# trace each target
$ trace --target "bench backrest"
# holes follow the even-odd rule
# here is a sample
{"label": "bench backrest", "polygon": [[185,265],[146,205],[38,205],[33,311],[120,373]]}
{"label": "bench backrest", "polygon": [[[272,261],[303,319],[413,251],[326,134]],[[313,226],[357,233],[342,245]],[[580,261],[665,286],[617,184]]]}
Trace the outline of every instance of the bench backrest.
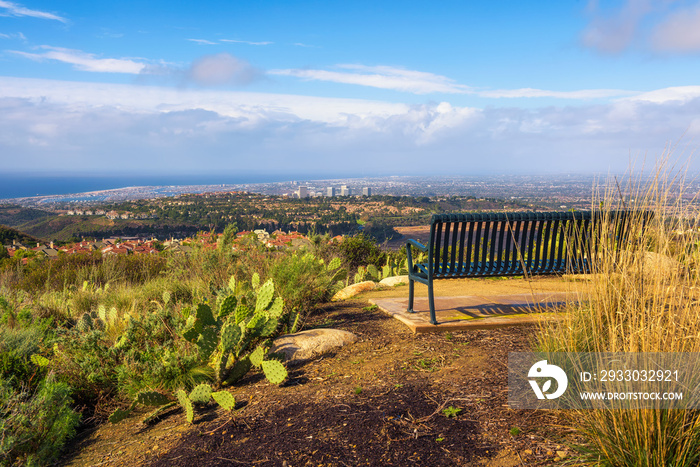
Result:
{"label": "bench backrest", "polygon": [[[477,213],[433,215],[431,220],[430,241],[428,252],[428,274],[435,278],[521,275],[526,274],[589,273],[598,243],[592,240],[594,230],[599,229],[601,214],[588,211],[568,212],[527,213]],[[618,248],[628,235],[629,220],[634,211],[617,211],[608,214],[614,227],[611,233]],[[647,212],[645,221],[651,216]]]}

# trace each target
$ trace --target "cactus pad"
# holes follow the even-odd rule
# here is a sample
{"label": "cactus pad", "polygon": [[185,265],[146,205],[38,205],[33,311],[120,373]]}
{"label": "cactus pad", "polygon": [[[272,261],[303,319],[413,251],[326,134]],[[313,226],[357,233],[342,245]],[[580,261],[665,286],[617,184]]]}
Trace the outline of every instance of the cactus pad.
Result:
{"label": "cactus pad", "polygon": [[249,356],[251,364],[259,369],[265,355],[265,348],[260,344]]}
{"label": "cactus pad", "polygon": [[182,335],[187,341],[194,342],[198,338],[199,334],[199,332],[194,325],[191,326],[186,328]]}
{"label": "cactus pad", "polygon": [[215,402],[225,410],[230,412],[234,409],[236,404],[235,397],[226,391],[220,391],[214,392],[211,395]]}
{"label": "cactus pad", "polygon": [[218,316],[219,318],[223,318],[232,314],[235,313],[237,302],[237,298],[233,295],[228,295],[223,301],[220,306]]}
{"label": "cactus pad", "polygon": [[203,328],[200,336],[196,343],[199,348],[200,353],[200,357],[204,360],[208,360],[209,358],[216,348],[218,343],[218,334],[216,326],[207,326]]}
{"label": "cactus pad", "polygon": [[235,294],[236,288],[236,280],[235,276],[232,275],[229,280],[228,285],[228,287],[231,293],[234,294]]}
{"label": "cactus pad", "polygon": [[372,280],[377,280],[379,273],[377,267],[373,264],[369,264],[366,269],[367,273]]}
{"label": "cactus pad", "polygon": [[341,265],[341,259],[336,257],[331,260],[328,264],[326,270],[331,271],[338,269]]}
{"label": "cactus pad", "polygon": [[245,376],[251,368],[251,364],[250,359],[247,357],[237,361],[231,368],[228,376],[225,381],[226,384],[232,384],[236,382]]}
{"label": "cactus pad", "polygon": [[245,328],[252,330],[254,334],[256,331],[259,332],[259,329],[262,328],[267,320],[267,317],[262,313],[256,313],[247,324]]}
{"label": "cactus pad", "polygon": [[123,420],[129,416],[132,410],[130,409],[124,410],[120,409],[116,409],[108,418],[109,422],[114,424],[118,423]]}
{"label": "cactus pad", "polygon": [[284,308],[284,300],[279,296],[275,298],[272,304],[267,311],[268,316],[274,318],[278,318],[282,315]]}
{"label": "cactus pad", "polygon": [[257,289],[259,285],[260,279],[259,275],[256,271],[255,273],[253,273],[251,280],[251,284],[254,289]]}
{"label": "cactus pad", "polygon": [[175,394],[179,402],[186,414],[186,418],[189,423],[193,423],[194,413],[193,406],[191,401],[187,395],[184,390],[180,389]]}
{"label": "cactus pad", "polygon": [[272,279],[268,279],[258,291],[257,296],[255,311],[257,313],[264,310],[268,308],[268,307],[272,301],[274,292],[274,284]]}
{"label": "cactus pad", "polygon": [[98,317],[104,321],[107,321],[106,316],[106,309],[104,305],[99,305],[98,308],[97,313]]}
{"label": "cactus pad", "polygon": [[203,326],[208,326],[217,324],[215,320],[211,309],[208,305],[204,304],[199,304],[196,311],[196,316],[198,321],[202,323]]}
{"label": "cactus pad", "polygon": [[281,384],[287,378],[288,374],[286,369],[283,364],[276,360],[266,360],[268,361],[263,361],[261,365],[267,379],[273,384]]}
{"label": "cactus pad", "polygon": [[189,398],[193,403],[203,405],[208,403],[211,396],[212,388],[207,384],[203,383],[195,387],[190,393]]}
{"label": "cactus pad", "polygon": [[240,302],[239,301],[235,314],[235,319],[236,323],[240,323],[245,322],[252,313],[248,306]]}
{"label": "cactus pad", "polygon": [[86,332],[92,330],[93,324],[92,316],[88,313],[84,313],[81,317],[76,324],[77,329],[82,332]]}
{"label": "cactus pad", "polygon": [[135,401],[142,405],[151,406],[160,406],[169,403],[170,399],[166,396],[160,393],[155,391],[144,390],[139,392],[136,396]]}
{"label": "cactus pad", "polygon": [[277,328],[279,321],[277,318],[272,318],[272,317],[267,319],[267,320],[260,330],[259,335],[261,337],[268,337],[274,334]]}
{"label": "cactus pad", "polygon": [[177,402],[169,402],[169,403],[159,407],[145,415],[143,419],[142,418],[142,423],[147,424],[154,422],[156,420],[163,414],[177,404]]}
{"label": "cactus pad", "polygon": [[233,320],[229,320],[221,329],[221,339],[222,349],[226,352],[234,349],[235,346],[239,343],[241,339],[242,333],[240,326],[236,324]]}

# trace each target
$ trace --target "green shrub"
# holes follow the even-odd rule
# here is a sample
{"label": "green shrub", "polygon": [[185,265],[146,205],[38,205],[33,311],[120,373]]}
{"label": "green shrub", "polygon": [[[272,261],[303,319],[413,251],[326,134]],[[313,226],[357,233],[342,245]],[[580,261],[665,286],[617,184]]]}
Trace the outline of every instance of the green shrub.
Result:
{"label": "green shrub", "polygon": [[56,459],[65,441],[74,435],[80,416],[71,409],[70,387],[66,384],[57,381],[51,373],[40,383],[35,393],[29,393],[17,390],[5,379],[0,378],[0,465],[46,465]]}

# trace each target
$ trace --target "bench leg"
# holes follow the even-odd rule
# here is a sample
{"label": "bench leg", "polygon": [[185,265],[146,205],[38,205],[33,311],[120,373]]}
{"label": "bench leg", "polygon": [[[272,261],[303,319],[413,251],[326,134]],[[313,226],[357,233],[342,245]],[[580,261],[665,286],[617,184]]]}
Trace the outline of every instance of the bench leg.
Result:
{"label": "bench leg", "polygon": [[434,297],[433,288],[433,281],[429,279],[428,288],[428,294],[430,313],[430,323],[434,325],[438,324],[435,313]]}
{"label": "bench leg", "polygon": [[416,282],[409,277],[409,288],[408,305],[407,312],[412,313],[414,313],[413,307],[414,301],[414,283]]}

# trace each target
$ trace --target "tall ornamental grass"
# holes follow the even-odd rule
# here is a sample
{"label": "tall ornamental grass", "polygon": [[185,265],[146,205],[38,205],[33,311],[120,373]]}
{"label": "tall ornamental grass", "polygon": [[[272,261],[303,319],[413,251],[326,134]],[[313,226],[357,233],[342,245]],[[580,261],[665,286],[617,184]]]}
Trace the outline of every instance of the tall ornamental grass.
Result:
{"label": "tall ornamental grass", "polygon": [[[571,304],[562,321],[545,323],[538,337],[540,350],[552,352],[700,352],[700,225],[695,201],[686,190],[685,171],[676,172],[660,167],[652,177],[629,178],[623,183],[613,180],[594,203],[596,209],[603,213],[601,233],[596,239],[598,248],[597,258],[587,289],[580,295],[578,304]],[[694,410],[600,409],[563,412],[565,423],[587,441],[580,448],[583,460],[591,465],[624,466],[695,466],[700,464],[700,413]],[[653,219],[645,223],[642,215],[633,216],[629,228],[630,235],[621,247],[615,245],[616,230],[613,212],[621,209],[653,212]]]}

